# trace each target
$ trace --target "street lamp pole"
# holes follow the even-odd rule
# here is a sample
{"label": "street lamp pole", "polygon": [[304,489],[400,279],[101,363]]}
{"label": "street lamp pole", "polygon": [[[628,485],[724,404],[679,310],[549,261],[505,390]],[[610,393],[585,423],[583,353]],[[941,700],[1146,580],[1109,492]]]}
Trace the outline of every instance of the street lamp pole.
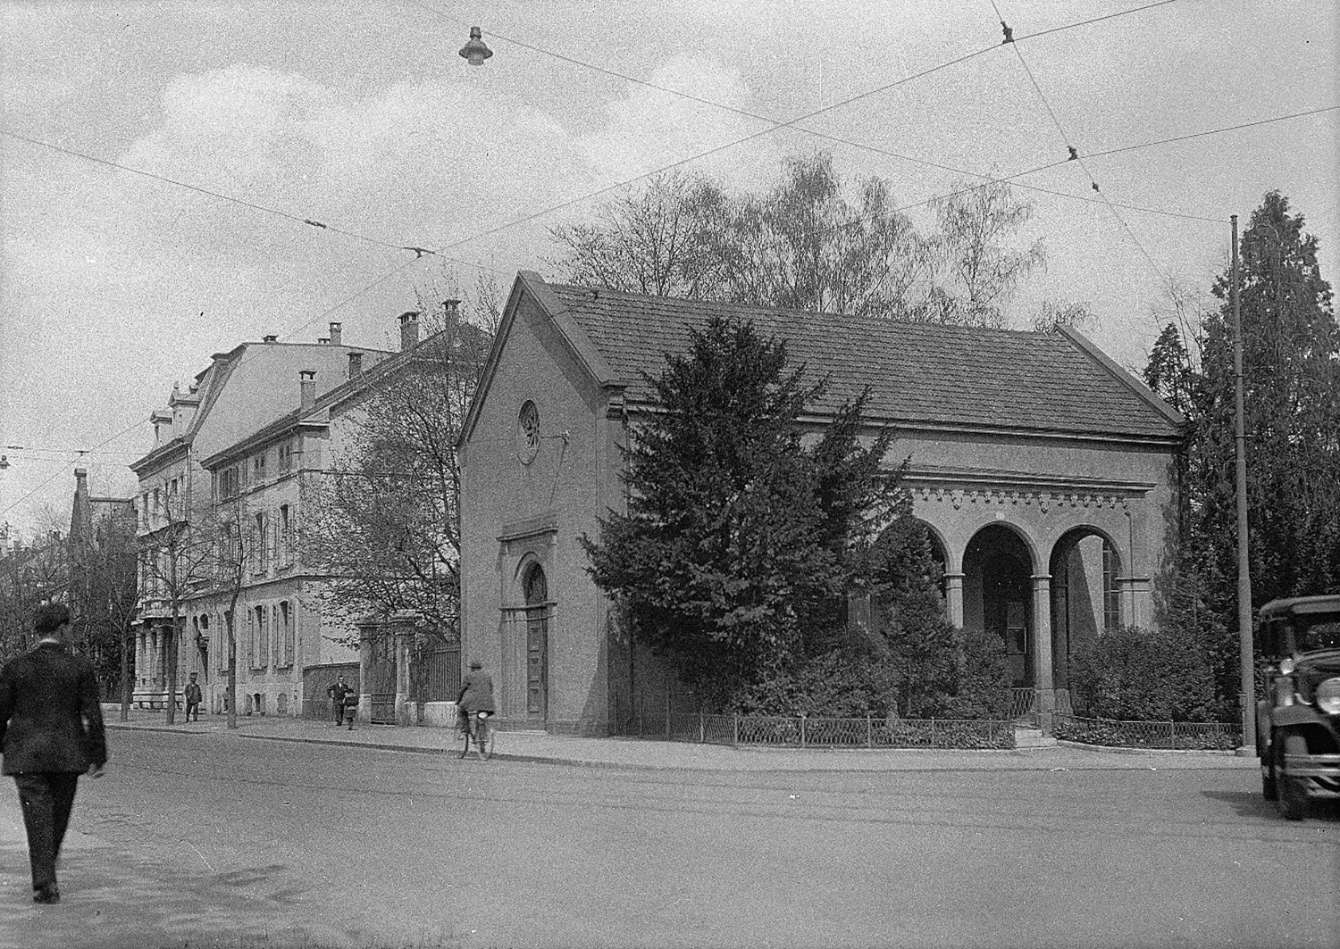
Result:
{"label": "street lamp pole", "polygon": [[1240,665],[1240,685],[1242,744],[1238,751],[1240,755],[1251,755],[1256,753],[1255,696],[1252,626],[1252,602],[1249,551],[1243,376],[1243,335],[1240,310],[1240,270],[1237,214],[1231,216],[1232,232],[1231,305],[1234,332],[1233,341],[1235,396],[1235,483],[1237,526],[1237,555],[1238,577],[1237,589]]}

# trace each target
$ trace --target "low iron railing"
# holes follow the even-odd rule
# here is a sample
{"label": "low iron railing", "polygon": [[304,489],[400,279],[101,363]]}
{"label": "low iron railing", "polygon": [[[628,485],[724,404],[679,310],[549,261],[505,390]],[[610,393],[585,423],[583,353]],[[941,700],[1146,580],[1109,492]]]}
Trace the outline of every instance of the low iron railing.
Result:
{"label": "low iron railing", "polygon": [[1010,720],[1019,724],[1026,724],[1032,727],[1038,727],[1040,721],[1037,697],[1037,691],[1031,687],[1024,688],[1017,687],[1011,689],[1011,704],[1009,716]]}
{"label": "low iron railing", "polygon": [[1241,729],[1239,723],[1118,720],[1090,718],[1058,713],[1053,719],[1053,730],[1056,738],[1097,745],[1175,750],[1232,750],[1240,745]]}
{"label": "low iron railing", "polygon": [[622,731],[631,737],[730,745],[755,745],[810,748],[1014,748],[1014,721],[951,719],[907,719],[870,715],[862,717],[778,716],[671,712],[667,713],[637,714]]}

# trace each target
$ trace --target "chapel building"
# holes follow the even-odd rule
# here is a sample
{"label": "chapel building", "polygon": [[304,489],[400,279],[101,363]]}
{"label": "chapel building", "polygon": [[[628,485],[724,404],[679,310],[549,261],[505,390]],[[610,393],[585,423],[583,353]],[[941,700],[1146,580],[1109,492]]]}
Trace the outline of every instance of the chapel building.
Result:
{"label": "chapel building", "polygon": [[1069,662],[1083,644],[1120,625],[1152,625],[1152,578],[1161,567],[1174,502],[1173,461],[1181,442],[1182,417],[1080,334],[971,328],[658,297],[550,283],[533,272],[521,272],[511,290],[501,325],[459,442],[461,474],[462,658],[479,658],[494,675],[501,725],[561,733],[604,734],[621,729],[641,707],[693,705],[664,662],[633,642],[588,573],[581,535],[599,536],[599,518],[626,505],[621,449],[656,405],[644,375],[659,376],[667,353],[681,354],[713,316],[750,319],[763,334],[787,340],[789,361],[831,384],[801,422],[818,430],[844,402],[870,389],[863,421],[868,435],[892,426],[896,437],[885,462],[890,470],[910,459],[904,482],[944,569],[945,609],[955,626],[988,629],[1005,639],[1015,695],[1042,712],[1067,704]]}

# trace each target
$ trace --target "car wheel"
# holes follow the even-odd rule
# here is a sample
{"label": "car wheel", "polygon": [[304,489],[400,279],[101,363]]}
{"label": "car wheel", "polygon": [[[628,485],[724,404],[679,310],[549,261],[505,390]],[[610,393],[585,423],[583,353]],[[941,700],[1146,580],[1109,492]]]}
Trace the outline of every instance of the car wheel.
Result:
{"label": "car wheel", "polygon": [[1296,821],[1304,819],[1307,803],[1307,793],[1304,780],[1290,776],[1285,763],[1285,755],[1307,755],[1307,746],[1303,735],[1287,734],[1275,745],[1280,749],[1276,759],[1276,771],[1278,788],[1277,807],[1280,813],[1285,819]]}

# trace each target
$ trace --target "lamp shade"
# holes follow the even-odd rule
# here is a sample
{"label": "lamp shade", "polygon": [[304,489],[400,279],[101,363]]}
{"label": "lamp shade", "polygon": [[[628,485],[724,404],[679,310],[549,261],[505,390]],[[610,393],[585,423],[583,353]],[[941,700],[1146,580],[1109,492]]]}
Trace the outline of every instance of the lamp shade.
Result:
{"label": "lamp shade", "polygon": [[459,51],[459,55],[467,60],[471,66],[481,66],[487,58],[491,57],[493,53],[482,40],[482,32],[480,27],[476,26],[470,28],[470,39]]}

